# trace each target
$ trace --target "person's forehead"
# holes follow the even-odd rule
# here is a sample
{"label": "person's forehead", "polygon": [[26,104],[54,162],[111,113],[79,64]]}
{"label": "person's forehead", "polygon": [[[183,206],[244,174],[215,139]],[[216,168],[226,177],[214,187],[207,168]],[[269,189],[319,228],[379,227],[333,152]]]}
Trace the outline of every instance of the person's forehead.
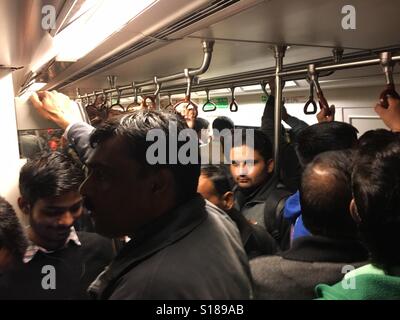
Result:
{"label": "person's forehead", "polygon": [[257,155],[258,157],[258,152],[251,147],[246,145],[242,145],[240,146],[234,146],[231,150],[231,158],[240,159],[254,159]]}
{"label": "person's forehead", "polygon": [[79,192],[78,190],[74,191],[71,191],[59,196],[43,198],[38,199],[36,203],[37,206],[44,207],[69,207],[74,205],[77,204],[82,201],[82,197]]}

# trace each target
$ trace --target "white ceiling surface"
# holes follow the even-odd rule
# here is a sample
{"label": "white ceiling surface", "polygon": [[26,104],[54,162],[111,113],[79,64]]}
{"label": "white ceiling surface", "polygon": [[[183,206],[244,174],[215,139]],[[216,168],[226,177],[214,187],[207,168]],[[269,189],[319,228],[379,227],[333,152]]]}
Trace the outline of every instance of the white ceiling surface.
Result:
{"label": "white ceiling surface", "polygon": [[60,0],[0,0],[0,57],[0,65],[16,67],[24,67],[13,73],[13,79],[15,91],[17,91],[24,80],[26,74],[30,71],[28,67],[37,52],[38,47],[43,37],[48,32],[42,28],[41,23],[42,15],[41,10],[43,5],[53,5],[58,10],[64,1]]}
{"label": "white ceiling surface", "polygon": [[[77,82],[75,85],[83,88],[87,87],[90,88],[94,83],[103,87],[108,85],[106,79],[107,75],[118,75],[117,81],[121,84],[128,83],[132,81],[144,81],[152,79],[155,75],[159,77],[181,72],[187,67],[196,68],[200,66],[203,59],[203,54],[200,39],[185,39],[176,41],[164,47],[108,70],[102,72],[91,78]],[[221,41],[217,41],[214,46],[213,55],[209,69],[200,79],[207,79],[223,75],[227,75],[245,71],[256,70],[273,66],[274,60],[272,51],[269,45],[252,43],[248,44]],[[309,53],[309,48],[303,48],[289,49],[284,62],[289,63],[302,61],[306,54],[307,58],[314,59],[331,55],[331,50],[323,48],[316,48]]]}
{"label": "white ceiling surface", "polygon": [[[193,34],[199,36],[207,36],[240,40],[265,41],[276,43],[286,43],[331,46],[339,46],[351,48],[368,49],[392,45],[399,43],[398,30],[398,14],[400,7],[400,1],[395,0],[280,0],[270,0],[238,14],[207,29]],[[341,12],[344,5],[351,5],[355,7],[356,15],[356,30],[344,30],[341,23],[344,16]]]}
{"label": "white ceiling surface", "polygon": [[[195,68],[201,65],[203,55],[199,38],[204,37],[216,38],[214,54],[209,71],[201,77],[203,79],[274,66],[273,56],[268,43],[302,44],[303,46],[293,46],[287,51],[284,64],[330,56],[332,49],[304,46],[340,46],[357,49],[369,49],[400,44],[398,33],[398,14],[400,7],[400,0],[352,0],[351,2],[339,0],[267,0],[263,1],[241,0],[238,4],[227,8],[226,12],[218,13],[217,17],[234,15],[216,22],[216,15],[200,23],[201,29],[191,31],[185,36],[198,37],[174,41],[165,45],[161,40],[156,48],[141,56],[117,63],[107,70],[101,70],[97,73],[70,85],[66,91],[75,93],[75,88],[80,87],[84,91],[108,87],[106,75],[118,75],[117,84],[124,84],[134,81],[142,81],[151,79],[155,76],[163,76],[180,72],[186,67]],[[41,28],[41,6],[50,3],[59,6],[61,0],[0,0],[0,47],[0,64],[28,67],[45,32]],[[121,49],[128,43],[125,31],[131,34],[129,41],[142,40],[144,31],[139,28],[146,21],[145,34],[150,34],[155,21],[160,24],[172,21],[172,10],[177,19],[181,13],[176,9],[191,6],[193,10],[212,1],[198,0],[189,2],[185,0],[160,0],[159,5],[142,16],[106,42],[106,47],[100,47],[81,61],[74,64],[55,79],[60,83],[67,79],[73,69],[82,70],[86,65]],[[341,26],[342,15],[341,8],[349,3],[356,8],[356,30],[343,30]],[[362,71],[350,70],[336,73],[333,77],[362,76],[376,73],[380,79],[380,67],[359,69]],[[24,69],[14,72],[14,83],[20,85],[28,70]],[[236,14],[237,7],[247,5],[251,7]],[[239,40],[265,42],[261,43],[242,42]],[[352,49],[346,49],[344,53],[350,53]],[[221,38],[239,41],[226,41]],[[161,14],[164,13],[165,22]],[[182,36],[182,32],[176,36]]]}
{"label": "white ceiling surface", "polygon": [[[200,66],[203,55],[199,38],[205,37],[216,40],[212,61],[209,70],[199,78],[204,79],[241,72],[266,68],[274,66],[274,58],[269,43],[279,43],[300,44],[305,46],[292,45],[286,53],[284,64],[298,62],[332,56],[331,47],[340,46],[353,49],[345,49],[345,53],[400,44],[398,33],[398,14],[400,7],[400,0],[354,0],[350,2],[356,9],[356,30],[342,30],[341,23],[343,16],[341,9],[349,1],[307,0],[270,0],[259,4],[192,34],[187,38],[175,41],[151,52],[107,70],[103,70],[91,77],[72,84],[70,88],[80,87],[84,91],[108,87],[107,75],[118,75],[117,83],[122,85],[135,81],[143,81],[183,71],[187,67],[194,68]],[[329,79],[354,78],[354,83],[360,85],[367,76],[376,75],[375,80],[369,79],[364,84],[373,86],[383,80],[380,66],[335,72]],[[335,82],[335,86],[341,85]],[[328,48],[318,46],[328,46]]]}

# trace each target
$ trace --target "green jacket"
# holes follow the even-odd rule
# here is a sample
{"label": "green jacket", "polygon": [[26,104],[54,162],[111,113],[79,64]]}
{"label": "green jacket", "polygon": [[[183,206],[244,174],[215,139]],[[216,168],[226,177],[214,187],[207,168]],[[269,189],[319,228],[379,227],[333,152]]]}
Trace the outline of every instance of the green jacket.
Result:
{"label": "green jacket", "polygon": [[386,275],[383,270],[381,270],[370,264],[354,270],[348,273],[342,281],[332,286],[321,284],[316,286],[315,290],[319,300],[396,300],[400,299],[400,277]]}

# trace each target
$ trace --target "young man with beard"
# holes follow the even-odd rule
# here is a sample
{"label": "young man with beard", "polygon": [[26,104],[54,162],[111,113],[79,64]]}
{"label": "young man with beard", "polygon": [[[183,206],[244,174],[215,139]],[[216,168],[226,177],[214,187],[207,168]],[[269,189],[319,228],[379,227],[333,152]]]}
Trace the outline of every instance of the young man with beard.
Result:
{"label": "young man with beard", "polygon": [[232,163],[230,167],[232,175],[237,185],[235,192],[235,206],[247,220],[253,223],[261,226],[265,228],[277,242],[281,249],[287,248],[289,244],[289,234],[290,236],[289,224],[282,218],[282,211],[286,197],[290,195],[290,191],[286,189],[284,185],[280,183],[279,178],[273,174],[274,170],[274,165],[272,145],[267,136],[262,131],[254,130],[254,143],[249,139],[247,131],[243,131],[241,139],[236,139],[230,154]]}

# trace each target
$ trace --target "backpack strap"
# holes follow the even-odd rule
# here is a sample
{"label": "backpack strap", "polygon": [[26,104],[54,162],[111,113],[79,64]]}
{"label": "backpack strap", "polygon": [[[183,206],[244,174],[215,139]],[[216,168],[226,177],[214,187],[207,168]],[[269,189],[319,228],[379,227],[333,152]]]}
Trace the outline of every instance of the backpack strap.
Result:
{"label": "backpack strap", "polygon": [[285,203],[287,197],[291,195],[291,192],[285,188],[282,184],[277,184],[276,189],[271,192],[265,202],[264,215],[264,222],[267,230],[276,241],[280,244],[284,242],[283,236],[287,233],[285,232],[286,226],[284,226],[283,214],[282,214]]}

